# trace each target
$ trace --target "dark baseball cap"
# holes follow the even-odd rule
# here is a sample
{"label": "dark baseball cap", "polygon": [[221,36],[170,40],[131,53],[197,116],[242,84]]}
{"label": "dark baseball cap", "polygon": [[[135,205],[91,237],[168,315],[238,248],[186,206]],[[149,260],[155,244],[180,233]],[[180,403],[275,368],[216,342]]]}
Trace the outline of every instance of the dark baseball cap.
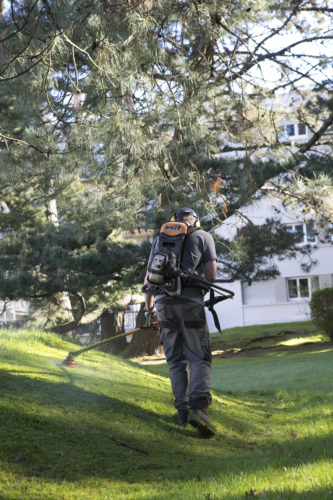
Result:
{"label": "dark baseball cap", "polygon": [[198,219],[198,216],[195,211],[191,208],[185,207],[179,208],[175,215],[175,217],[176,221],[181,222],[184,216],[192,215],[196,219]]}

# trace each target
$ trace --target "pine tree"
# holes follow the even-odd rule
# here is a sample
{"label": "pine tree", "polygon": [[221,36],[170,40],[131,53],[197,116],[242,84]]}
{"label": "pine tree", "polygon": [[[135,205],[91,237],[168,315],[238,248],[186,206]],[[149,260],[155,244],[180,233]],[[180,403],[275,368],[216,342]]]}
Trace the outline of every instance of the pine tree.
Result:
{"label": "pine tree", "polygon": [[[211,228],[260,193],[268,179],[288,173],[291,180],[281,195],[297,197],[303,182],[313,187],[306,191],[308,204],[318,210],[318,197],[323,187],[331,189],[332,150],[329,144],[325,145],[325,156],[313,156],[333,122],[328,50],[332,37],[327,29],[332,19],[332,11],[325,0],[306,0],[302,2],[281,2],[250,0],[241,3],[192,0],[58,1],[10,1],[10,8],[0,17],[0,105],[1,113],[0,138],[1,198],[9,202],[11,212],[7,219],[1,215],[0,225],[12,232],[0,243],[2,280],[1,298],[27,297],[51,302],[57,294],[70,294],[76,324],[86,315],[98,311],[124,294],[128,283],[139,283],[148,249],[120,241],[121,230],[156,228],[180,205],[193,205],[203,217],[204,227]],[[313,139],[300,146],[279,141],[279,122],[284,112],[274,103],[277,93],[292,90],[301,97],[293,115],[313,131]],[[244,256],[235,270],[230,268],[229,279],[236,275],[251,280],[259,276],[265,256],[253,247],[255,230],[263,238],[270,238],[268,227],[248,229],[247,237],[231,246],[230,263],[236,251]],[[295,243],[282,238],[275,241],[277,253]],[[306,48],[313,39],[317,42],[310,55]],[[251,259],[257,265],[249,271],[245,263]]]}

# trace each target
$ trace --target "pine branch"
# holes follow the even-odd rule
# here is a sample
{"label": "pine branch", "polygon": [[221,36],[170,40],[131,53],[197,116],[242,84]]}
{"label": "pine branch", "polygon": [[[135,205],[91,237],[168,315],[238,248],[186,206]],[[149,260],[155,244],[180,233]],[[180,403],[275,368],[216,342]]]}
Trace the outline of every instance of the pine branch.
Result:
{"label": "pine branch", "polygon": [[33,149],[38,152],[42,154],[47,156],[50,154],[50,150],[45,150],[41,149],[33,144],[27,142],[17,138],[8,136],[5,135],[0,132],[0,142],[1,140],[6,143],[8,141],[23,145]]}
{"label": "pine branch", "polygon": [[325,120],[323,124],[318,131],[314,133],[307,143],[306,143],[299,148],[299,153],[303,154],[310,150],[313,145],[317,143],[317,142],[324,134],[332,124],[333,122],[333,113],[331,113],[329,117]]}

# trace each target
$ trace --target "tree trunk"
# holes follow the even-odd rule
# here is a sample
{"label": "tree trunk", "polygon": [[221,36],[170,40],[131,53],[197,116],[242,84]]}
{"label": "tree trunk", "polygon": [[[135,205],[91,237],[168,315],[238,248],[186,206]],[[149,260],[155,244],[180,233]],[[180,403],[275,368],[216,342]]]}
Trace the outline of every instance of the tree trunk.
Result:
{"label": "tree trunk", "polygon": [[[101,317],[101,340],[113,337],[119,334],[124,332],[124,320],[125,310],[118,310],[114,312],[104,311]],[[105,352],[111,352],[115,354],[118,354],[126,348],[127,344],[126,338],[124,337],[100,347]]]}
{"label": "tree trunk", "polygon": [[[55,295],[54,299],[58,306],[61,318],[60,321],[66,322],[64,324],[73,323],[74,325],[74,317],[70,297],[68,292],[62,292]],[[46,211],[46,215],[49,222],[56,227],[60,226],[59,225],[59,219],[57,206],[57,202],[55,198],[51,198],[48,202]],[[66,336],[73,338],[76,338],[77,334],[77,328],[75,328],[66,331]],[[51,185],[49,189],[49,192],[52,196],[53,192],[53,186],[51,180]]]}
{"label": "tree trunk", "polygon": [[[159,336],[155,327],[153,328],[145,329],[141,332],[134,334],[130,343],[128,343],[125,337],[105,345],[103,350],[128,357],[132,357],[146,355],[163,355],[163,350]],[[144,304],[144,300],[143,295],[139,295],[126,295],[117,305],[117,309],[113,311],[104,311],[101,317],[101,326],[102,340],[116,335],[120,333],[124,332],[124,317],[131,304],[142,304],[136,320],[136,329],[145,325]]]}
{"label": "tree trunk", "polygon": [[[142,295],[131,295],[129,294],[119,301],[114,309],[103,311],[101,318],[101,334],[102,340],[112,337],[124,332],[124,317],[126,312],[132,303],[133,304],[142,303],[144,300]],[[126,349],[128,344],[125,337],[105,345],[102,349],[106,352],[111,352],[115,354],[118,354],[122,352]]]}
{"label": "tree trunk", "polygon": [[0,0],[0,17],[4,17],[6,13],[6,0]]}
{"label": "tree trunk", "polygon": [[[161,344],[161,340],[156,327],[153,327],[146,329],[141,332],[134,334],[132,340],[125,351],[122,354],[128,358],[133,357],[148,355],[148,356],[155,355],[162,356],[164,355],[163,348]],[[142,304],[136,320],[136,326],[139,327],[145,325],[144,304]]]}
{"label": "tree trunk", "polygon": [[[60,330],[63,326],[63,330],[62,334],[68,337],[72,338],[76,338],[77,334],[77,323],[75,322],[72,310],[72,307],[69,295],[66,291],[62,293],[58,293],[53,296],[52,302],[58,310],[54,319],[56,322],[56,327],[59,326]],[[53,332],[55,329],[50,328]]]}

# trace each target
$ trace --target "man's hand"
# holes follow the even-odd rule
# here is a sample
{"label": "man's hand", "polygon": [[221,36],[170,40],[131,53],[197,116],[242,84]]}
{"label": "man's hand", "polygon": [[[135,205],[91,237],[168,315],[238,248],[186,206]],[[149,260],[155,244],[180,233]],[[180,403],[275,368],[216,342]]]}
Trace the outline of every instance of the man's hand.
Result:
{"label": "man's hand", "polygon": [[147,327],[151,327],[153,322],[153,315],[154,315],[156,311],[154,306],[150,307],[152,308],[146,309],[145,307],[145,314],[146,322],[145,326]]}

